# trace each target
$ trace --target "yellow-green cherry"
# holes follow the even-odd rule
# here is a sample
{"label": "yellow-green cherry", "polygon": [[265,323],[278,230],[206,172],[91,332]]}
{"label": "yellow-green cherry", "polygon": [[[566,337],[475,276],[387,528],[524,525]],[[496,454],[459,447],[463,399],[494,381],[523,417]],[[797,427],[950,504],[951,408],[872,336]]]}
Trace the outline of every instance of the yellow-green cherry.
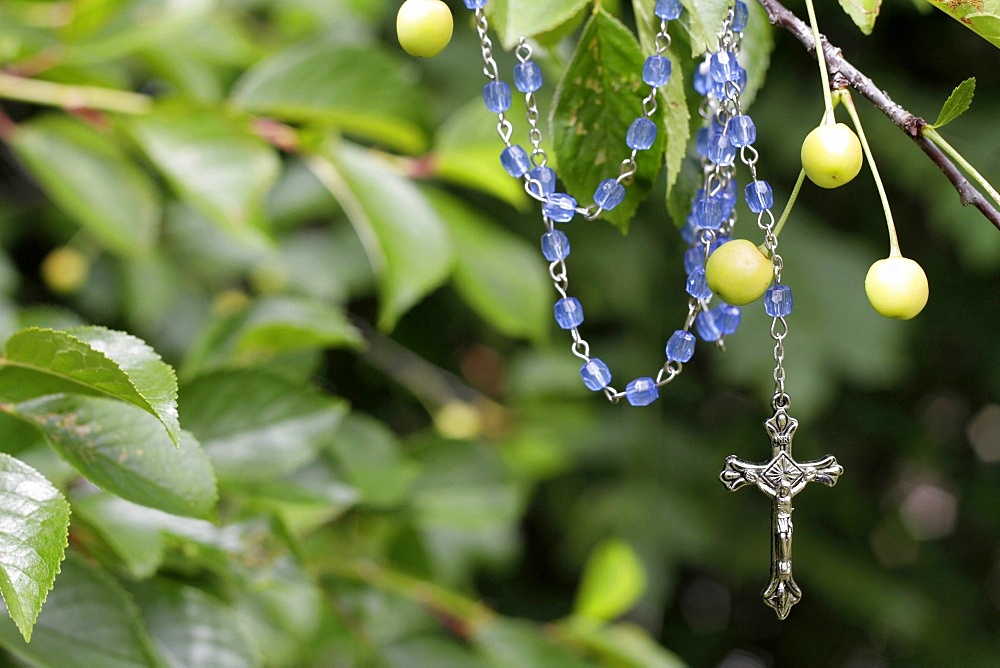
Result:
{"label": "yellow-green cherry", "polygon": [[711,290],[727,303],[737,306],[746,305],[760,298],[771,284],[773,277],[773,267],[771,261],[751,242],[745,239],[736,239],[724,243],[709,256],[705,266],[706,280]]}
{"label": "yellow-green cherry", "polygon": [[824,123],[810,132],[803,142],[801,149],[801,158],[803,169],[810,180],[818,186],[829,189],[838,187],[851,181],[860,171],[863,161],[863,152],[861,143],[854,131],[844,123]]}
{"label": "yellow-green cherry", "polygon": [[403,49],[411,55],[428,58],[438,55],[449,43],[453,32],[453,18],[449,7],[441,0],[405,0],[397,13],[396,26],[398,40]]}
{"label": "yellow-green cherry", "polygon": [[865,280],[865,288],[869,301],[876,312],[885,317],[905,320],[913,318],[922,310],[928,301],[929,289],[927,277],[920,265],[914,260],[896,255],[879,260],[870,267]]}

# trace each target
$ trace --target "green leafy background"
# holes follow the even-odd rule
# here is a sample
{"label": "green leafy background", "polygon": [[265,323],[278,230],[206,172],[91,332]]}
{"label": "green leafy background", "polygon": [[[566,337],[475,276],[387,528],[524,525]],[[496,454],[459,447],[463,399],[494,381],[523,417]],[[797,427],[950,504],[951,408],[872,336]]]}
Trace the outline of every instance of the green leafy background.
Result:
{"label": "green leafy background", "polygon": [[[903,251],[926,267],[932,300],[913,322],[880,320],[863,296],[864,273],[888,248],[878,198],[867,172],[838,192],[806,187],[781,240],[785,279],[796,293],[785,359],[800,457],[835,453],[846,471],[835,489],[806,490],[796,501],[795,571],[805,597],[784,623],[759,601],[768,573],[768,506],[758,494],[728,495],[716,477],[727,455],[764,459],[773,363],[767,317],[753,304],[724,352],[699,343],[696,358],[651,408],[614,407],[582,386],[568,336],[553,323],[551,280],[537,244],[543,230],[536,205],[500,166],[496,119],[482,106],[481,46],[464,3],[449,2],[456,19],[453,43],[435,60],[411,59],[393,40],[396,0],[0,3],[0,522],[1,663],[44,666],[567,666],[800,665],[806,656],[837,665],[993,665],[1000,622],[1000,363],[994,334],[1000,326],[1000,234],[959,198],[910,140],[855,96],[893,205]],[[660,366],[665,340],[686,316],[680,226],[699,173],[689,142],[701,121],[690,75],[716,39],[725,0],[684,0],[685,13],[670,25],[673,78],[657,98],[658,143],[640,156],[626,203],[599,221],[568,223],[570,292],[585,304],[584,335],[621,385]],[[646,94],[638,74],[656,31],[651,1],[494,0],[487,11],[495,57],[506,78],[520,34],[529,37],[547,83],[537,95],[543,144],[565,187],[585,205],[601,179],[618,176],[626,131]],[[987,178],[996,174],[1000,76],[991,3],[818,3],[821,31],[906,108],[926,119]],[[783,205],[798,172],[799,145],[823,109],[815,61],[753,2],[742,56],[751,78],[743,101],[758,127],[759,170]],[[68,247],[86,272],[66,290],[51,278],[73,269],[52,261]],[[509,111],[516,142],[527,143],[523,101]],[[761,233],[743,207],[735,234],[758,241]]]}

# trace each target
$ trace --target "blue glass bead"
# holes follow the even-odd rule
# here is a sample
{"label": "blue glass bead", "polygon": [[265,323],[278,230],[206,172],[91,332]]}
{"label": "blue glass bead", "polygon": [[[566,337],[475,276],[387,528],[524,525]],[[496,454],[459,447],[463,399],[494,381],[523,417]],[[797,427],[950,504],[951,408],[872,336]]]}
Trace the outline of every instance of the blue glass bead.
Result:
{"label": "blue glass bead", "polygon": [[630,382],[626,387],[626,397],[629,403],[633,406],[645,406],[650,404],[656,400],[659,396],[658,389],[653,379],[649,377],[641,377]]}
{"label": "blue glass bead", "polygon": [[606,210],[610,210],[616,207],[623,201],[626,192],[624,187],[615,179],[608,178],[600,183],[594,195],[594,201],[597,206]]}
{"label": "blue glass bead", "polygon": [[542,251],[544,256],[548,261],[553,262],[565,259],[570,253],[570,245],[568,237],[562,232],[558,230],[554,230],[544,233],[541,241]]}
{"label": "blue glass bead", "polygon": [[751,211],[758,213],[771,208],[774,204],[772,188],[767,181],[759,180],[748,184],[744,192],[745,200]]}
{"label": "blue glass bead", "polygon": [[678,0],[657,0],[655,5],[654,12],[657,17],[666,20],[673,20],[678,19],[682,11],[682,3]]}
{"label": "blue glass bead", "polygon": [[755,124],[749,115],[736,115],[729,121],[729,138],[734,147],[739,148],[753,144],[756,139],[756,131]]}
{"label": "blue glass bead", "polygon": [[705,272],[704,268],[698,267],[689,275],[686,284],[686,291],[693,297],[700,300],[709,299],[713,293],[707,284]]}
{"label": "blue glass bead", "polygon": [[736,151],[727,134],[720,132],[715,134],[710,138],[707,156],[711,162],[720,166],[729,166],[733,164],[736,155]]}
{"label": "blue glass bead", "polygon": [[647,150],[652,147],[655,141],[657,130],[655,123],[649,119],[644,117],[639,117],[634,120],[627,131],[626,140],[627,147],[637,150]]}
{"label": "blue glass bead", "polygon": [[528,172],[531,167],[530,157],[524,148],[518,145],[511,145],[504,149],[501,155],[501,162],[505,170],[513,177],[522,177]]}
{"label": "blue glass bead", "polygon": [[716,317],[716,313],[713,309],[709,311],[703,311],[699,313],[695,321],[695,326],[699,337],[706,342],[714,342],[722,338],[722,332]]}
{"label": "blue glass bead", "polygon": [[[532,169],[528,172],[528,176],[531,181],[537,182],[538,186],[529,182],[529,188],[532,188],[532,192],[542,199],[547,197],[555,192],[556,178],[555,171],[548,167],[540,166]],[[537,191],[540,186],[541,192]]]}
{"label": "blue glass bead", "polygon": [[563,193],[554,193],[548,197],[543,205],[543,212],[546,217],[553,221],[562,223],[570,221],[574,217],[577,203],[575,199],[568,195]]}
{"label": "blue glass bead", "polygon": [[543,80],[541,70],[535,62],[527,61],[516,65],[514,69],[514,80],[516,88],[523,93],[527,93],[536,91],[541,88]]}
{"label": "blue glass bead", "polygon": [[672,67],[671,62],[667,57],[659,55],[652,55],[646,59],[643,70],[643,79],[646,84],[652,87],[658,87],[665,86],[669,81]]}
{"label": "blue glass bead", "polygon": [[717,199],[701,197],[695,200],[693,208],[693,212],[696,223],[700,228],[714,230],[719,228],[723,221],[722,205]]}
{"label": "blue glass bead", "polygon": [[771,287],[766,290],[764,300],[765,310],[768,315],[772,317],[784,317],[790,315],[792,311],[793,302],[791,290],[788,286],[779,284]]}
{"label": "blue glass bead", "polygon": [[726,218],[733,210],[737,202],[737,190],[735,180],[731,178],[726,186],[721,189],[712,197],[719,202],[723,218]]}
{"label": "blue glass bead", "polygon": [[599,359],[594,358],[582,366],[580,370],[581,376],[587,388],[593,391],[598,391],[608,386],[611,381],[611,374],[609,369],[605,363]]}
{"label": "blue glass bead", "polygon": [[696,151],[699,156],[707,157],[708,153],[709,141],[711,134],[710,129],[702,127],[698,130],[695,137],[695,143]]}
{"label": "blue glass bead", "polygon": [[485,7],[488,1],[489,0],[464,0],[465,7],[469,9],[480,9]]}
{"label": "blue glass bead", "polygon": [[712,79],[717,82],[738,82],[740,66],[733,52],[729,51],[720,51],[715,53],[711,56],[709,68]]}
{"label": "blue glass bead", "polygon": [[746,29],[749,17],[748,6],[741,0],[735,0],[734,8],[733,31],[737,33],[742,32]]}
{"label": "blue glass bead", "polygon": [[666,356],[669,361],[684,363],[688,362],[693,357],[696,341],[695,336],[689,332],[682,330],[676,330],[668,341],[666,347]]}
{"label": "blue glass bead", "polygon": [[697,245],[687,249],[684,255],[684,262],[685,272],[689,275],[697,269],[704,267],[705,253],[702,245]]}
{"label": "blue glass bead", "polygon": [[742,311],[740,307],[723,303],[715,308],[716,314],[716,320],[722,333],[726,335],[734,334],[737,330],[741,321],[741,317]]}
{"label": "blue glass bead", "polygon": [[580,303],[576,298],[570,297],[559,299],[555,304],[554,309],[555,318],[560,327],[568,330],[573,329],[580,325],[584,320],[582,307]]}
{"label": "blue glass bead", "polygon": [[506,82],[500,81],[491,81],[484,86],[483,93],[483,98],[488,110],[494,113],[502,113],[506,111],[510,108],[512,101],[512,94],[509,86]]}
{"label": "blue glass bead", "polygon": [[693,214],[689,214],[684,225],[682,225],[679,231],[682,239],[685,243],[690,245],[694,243],[697,226],[697,224],[694,218]]}
{"label": "blue glass bead", "polygon": [[693,83],[695,91],[702,96],[707,95],[712,86],[712,77],[711,77],[709,60],[707,59],[700,63],[693,76]]}

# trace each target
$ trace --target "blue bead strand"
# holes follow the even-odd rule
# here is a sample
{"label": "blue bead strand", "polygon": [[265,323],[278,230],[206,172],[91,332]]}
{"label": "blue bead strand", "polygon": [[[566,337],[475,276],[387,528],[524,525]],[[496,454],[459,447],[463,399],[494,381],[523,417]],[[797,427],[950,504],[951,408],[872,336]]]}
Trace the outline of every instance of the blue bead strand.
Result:
{"label": "blue bead strand", "polygon": [[[533,95],[544,85],[541,68],[531,60],[532,48],[522,39],[515,53],[519,61],[513,68],[513,87],[524,95],[531,146],[524,147],[510,141],[513,127],[505,117],[512,105],[511,86],[500,79],[488,33],[489,27],[485,11],[487,0],[464,0],[465,6],[476,13],[476,29],[481,40],[485,74],[489,80],[483,88],[483,98],[486,109],[500,116],[497,130],[505,146],[500,156],[503,168],[512,176],[524,179],[527,193],[540,202],[547,229],[541,239],[542,255],[551,263],[550,272],[560,296],[552,308],[559,328],[573,331],[573,353],[584,360],[580,373],[585,386],[594,391],[602,391],[615,403],[624,398],[632,405],[645,406],[658,399],[660,386],[671,381],[694,352],[695,336],[687,330],[694,324],[694,315],[668,342],[667,363],[657,376],[636,378],[621,392],[611,387],[612,374],[602,359],[590,357],[588,344],[576,329],[585,321],[582,306],[576,298],[567,295],[566,260],[571,252],[568,235],[552,227],[554,223],[570,222],[578,212],[591,221],[602,212],[620,206],[626,195],[625,181],[635,174],[637,152],[650,150],[656,143],[658,130],[654,115],[657,109],[657,89],[671,83],[672,64],[666,53],[671,44],[666,22],[679,18],[684,10],[680,0],[656,0],[655,14],[661,21],[655,40],[656,52],[644,60],[642,78],[651,89],[642,103],[642,114],[630,124],[624,139],[632,155],[621,163],[620,176],[602,180],[594,191],[592,207],[579,208],[574,197],[558,190],[555,173],[548,167],[545,152],[541,145],[542,133],[537,122],[541,118]],[[728,216],[736,196],[726,192],[712,199],[706,210],[714,219]],[[700,246],[697,251],[701,259],[693,258],[698,293],[705,294],[703,262],[706,253]]]}

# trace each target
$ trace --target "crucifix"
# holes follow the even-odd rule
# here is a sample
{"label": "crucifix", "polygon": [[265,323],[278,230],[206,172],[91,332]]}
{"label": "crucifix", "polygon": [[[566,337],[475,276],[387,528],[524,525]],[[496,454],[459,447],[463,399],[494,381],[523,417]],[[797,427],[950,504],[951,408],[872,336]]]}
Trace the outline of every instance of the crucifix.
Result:
{"label": "crucifix", "polygon": [[811,481],[832,487],[844,470],[831,454],[819,460],[799,463],[794,460],[791,453],[791,444],[798,422],[787,414],[785,406],[775,406],[775,414],[764,423],[772,445],[772,458],[761,465],[746,462],[732,455],[727,458],[725,467],[720,474],[720,479],[731,492],[747,485],[756,485],[772,501],[771,578],[763,593],[764,602],[774,609],[780,619],[786,619],[792,606],[801,599],[801,591],[792,576],[791,549],[793,528],[791,499]]}

